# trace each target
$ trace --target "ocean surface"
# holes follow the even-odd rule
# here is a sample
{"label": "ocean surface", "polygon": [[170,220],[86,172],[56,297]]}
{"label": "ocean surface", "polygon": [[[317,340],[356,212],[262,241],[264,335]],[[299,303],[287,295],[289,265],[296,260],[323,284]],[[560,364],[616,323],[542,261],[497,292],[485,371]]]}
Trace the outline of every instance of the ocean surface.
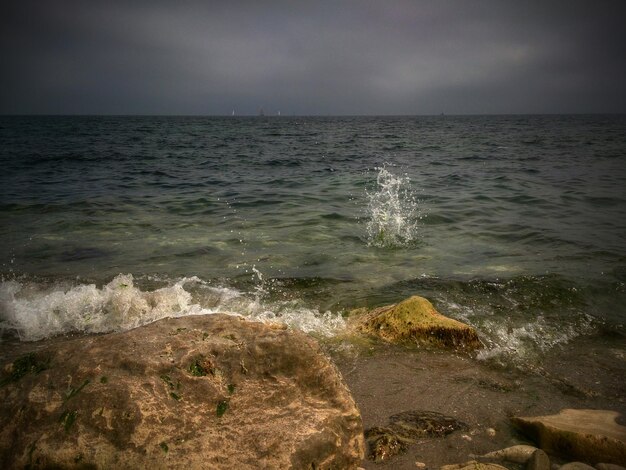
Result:
{"label": "ocean surface", "polygon": [[340,334],[345,325],[343,314],[354,307],[387,305],[417,293],[430,299],[441,312],[475,326],[486,346],[478,358],[505,364],[531,363],[582,338],[596,345],[608,344],[616,358],[623,361],[626,309],[626,116],[612,115],[513,116],[349,117],[0,117],[0,326],[3,336],[31,341],[72,332],[103,332],[127,329],[165,317],[225,311],[263,320],[281,321],[322,338]]}

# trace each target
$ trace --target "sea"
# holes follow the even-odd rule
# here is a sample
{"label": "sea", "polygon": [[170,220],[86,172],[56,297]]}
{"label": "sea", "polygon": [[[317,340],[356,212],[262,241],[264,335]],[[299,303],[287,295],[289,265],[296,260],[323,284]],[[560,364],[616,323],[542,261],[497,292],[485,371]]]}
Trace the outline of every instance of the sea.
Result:
{"label": "sea", "polygon": [[102,333],[125,330],[168,317],[226,312],[262,321],[280,322],[323,340],[342,337],[350,309],[386,305],[417,294],[428,298],[441,313],[475,326],[485,346],[476,359],[501,367],[529,367],[553,353],[585,343],[623,365],[626,348],[626,115],[538,115],[452,116],[359,117],[245,116],[214,117],[152,116],[1,116],[0,121],[0,328],[2,340],[36,341],[61,335]]}

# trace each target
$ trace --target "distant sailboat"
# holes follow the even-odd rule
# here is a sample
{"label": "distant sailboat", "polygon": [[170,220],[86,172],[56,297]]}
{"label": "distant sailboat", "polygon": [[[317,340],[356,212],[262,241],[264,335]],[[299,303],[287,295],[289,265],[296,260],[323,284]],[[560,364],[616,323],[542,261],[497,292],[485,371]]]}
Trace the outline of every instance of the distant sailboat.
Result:
{"label": "distant sailboat", "polygon": [[231,115],[231,116],[235,116],[235,109],[233,109]]}
{"label": "distant sailboat", "polygon": [[278,117],[279,116],[281,115],[281,111],[279,109],[277,112]]}
{"label": "distant sailboat", "polygon": [[264,116],[264,112],[263,107],[260,107],[259,110],[258,115],[260,116]]}

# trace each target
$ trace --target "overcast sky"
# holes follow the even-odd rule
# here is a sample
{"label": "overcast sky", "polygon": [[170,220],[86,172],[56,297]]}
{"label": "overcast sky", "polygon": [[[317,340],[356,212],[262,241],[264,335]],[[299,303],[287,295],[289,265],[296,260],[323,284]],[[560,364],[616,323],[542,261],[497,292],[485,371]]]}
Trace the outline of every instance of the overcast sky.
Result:
{"label": "overcast sky", "polygon": [[241,1],[81,0],[76,1],[4,0],[0,7],[0,113],[93,114],[231,114],[256,114],[261,105],[267,113],[298,114],[420,114],[626,112],[626,1],[622,1],[468,0]]}

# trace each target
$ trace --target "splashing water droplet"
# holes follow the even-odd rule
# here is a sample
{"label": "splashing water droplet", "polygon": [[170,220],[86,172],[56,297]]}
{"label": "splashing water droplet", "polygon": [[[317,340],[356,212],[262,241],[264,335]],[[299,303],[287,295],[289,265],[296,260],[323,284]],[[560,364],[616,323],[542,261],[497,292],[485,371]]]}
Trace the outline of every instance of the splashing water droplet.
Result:
{"label": "splashing water droplet", "polygon": [[367,224],[368,242],[369,246],[390,247],[406,246],[416,241],[418,236],[418,228],[417,223],[420,217],[417,199],[411,189],[409,176],[396,176],[384,167],[378,168],[377,183],[375,191],[367,193],[368,201],[367,211],[370,218]]}

